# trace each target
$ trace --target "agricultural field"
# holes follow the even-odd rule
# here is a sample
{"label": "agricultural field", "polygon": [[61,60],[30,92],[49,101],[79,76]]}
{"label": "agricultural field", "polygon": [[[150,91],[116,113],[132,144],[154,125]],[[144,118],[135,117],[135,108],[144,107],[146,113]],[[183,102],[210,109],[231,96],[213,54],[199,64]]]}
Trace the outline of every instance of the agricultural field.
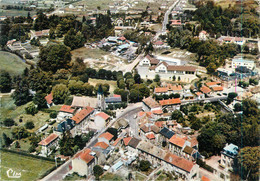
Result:
{"label": "agricultural field", "polygon": [[7,171],[11,168],[14,172],[19,173],[21,173],[21,177],[16,180],[26,181],[31,180],[35,180],[39,179],[41,175],[43,175],[46,171],[56,165],[54,164],[56,163],[49,161],[43,160],[13,153],[2,151],[0,151],[1,159],[1,164],[0,168],[1,172],[1,176],[0,180],[15,180],[11,178],[8,178],[7,173]]}
{"label": "agricultural field", "polygon": [[8,10],[0,9],[0,16],[27,16],[29,11],[31,16],[32,16],[36,15],[36,11],[30,11],[18,10],[14,9]]}
{"label": "agricultural field", "polygon": [[0,65],[1,63],[0,71],[4,71],[4,70],[8,72],[12,75],[18,75],[22,74],[23,70],[27,67],[30,67],[24,62],[23,62],[21,58],[14,54],[8,52],[2,51],[0,51]]}

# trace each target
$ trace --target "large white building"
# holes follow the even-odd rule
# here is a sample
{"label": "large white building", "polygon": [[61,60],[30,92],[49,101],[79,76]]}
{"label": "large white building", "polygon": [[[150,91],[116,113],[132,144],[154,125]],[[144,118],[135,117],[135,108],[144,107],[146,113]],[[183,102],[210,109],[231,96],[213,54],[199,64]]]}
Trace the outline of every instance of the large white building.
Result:
{"label": "large white building", "polygon": [[247,68],[252,70],[255,66],[255,65],[254,61],[249,60],[241,58],[237,58],[239,59],[233,59],[232,62],[232,68],[236,68],[240,66],[242,66],[247,67]]}

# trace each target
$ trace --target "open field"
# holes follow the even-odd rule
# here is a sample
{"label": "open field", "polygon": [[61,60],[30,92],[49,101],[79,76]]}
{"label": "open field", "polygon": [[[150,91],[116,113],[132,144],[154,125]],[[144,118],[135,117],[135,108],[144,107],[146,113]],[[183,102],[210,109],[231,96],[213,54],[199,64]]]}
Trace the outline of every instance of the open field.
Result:
{"label": "open field", "polygon": [[124,179],[118,175],[111,173],[108,172],[106,173],[102,176],[100,180],[106,181],[110,180],[123,181]]}
{"label": "open field", "polygon": [[8,52],[2,51],[0,51],[0,62],[1,66],[0,68],[0,72],[5,70],[6,71],[10,73],[12,75],[17,75],[21,74],[26,67],[29,67],[29,65],[28,65],[21,60],[17,55]]}
{"label": "open field", "polygon": [[142,174],[138,172],[136,172],[134,176],[135,176],[135,180],[142,181],[146,180],[148,178]]}
{"label": "open field", "polygon": [[1,180],[13,180],[15,179],[9,178],[7,176],[7,172],[10,168],[17,173],[21,173],[21,177],[15,180],[23,180],[25,181],[32,180],[36,180],[49,169],[55,165],[55,163],[54,162],[38,159],[26,156],[8,152],[0,151],[1,159],[1,167],[0,165],[1,173]]}
{"label": "open field", "polygon": [[0,16],[27,16],[29,11],[31,16],[36,15],[36,11],[30,11],[18,10],[14,9],[10,10],[6,10],[0,9]]}
{"label": "open field", "polygon": [[117,70],[117,67],[123,65],[125,65],[125,60],[123,60],[120,58],[115,56],[108,52],[106,52],[98,48],[96,49],[94,49],[82,47],[82,48],[77,49],[72,51],[72,60],[74,60],[77,58],[81,58],[83,59],[85,64],[92,68],[101,69],[101,68],[109,70]]}

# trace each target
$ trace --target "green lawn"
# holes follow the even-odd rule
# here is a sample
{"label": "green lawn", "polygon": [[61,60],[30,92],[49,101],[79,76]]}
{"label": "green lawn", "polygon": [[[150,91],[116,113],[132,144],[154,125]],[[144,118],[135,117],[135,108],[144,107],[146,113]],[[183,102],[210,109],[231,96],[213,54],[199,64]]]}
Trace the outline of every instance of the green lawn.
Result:
{"label": "green lawn", "polygon": [[22,74],[23,70],[27,67],[29,67],[30,66],[25,63],[16,55],[8,52],[0,51],[0,62],[1,66],[0,68],[0,72],[5,70],[6,71],[10,73],[12,75],[17,75]]}
{"label": "green lawn", "polygon": [[100,180],[107,181],[123,181],[124,179],[118,175],[111,173],[107,173],[109,172],[106,173],[102,176]]}
{"label": "green lawn", "polygon": [[14,180],[7,177],[7,172],[10,168],[17,173],[21,173],[21,178],[15,180],[19,180],[27,181],[32,180],[36,180],[49,169],[53,167],[55,164],[54,162],[38,159],[14,153],[4,152],[5,151],[0,151],[1,157],[1,167],[0,165],[1,172],[1,176],[0,180]]}
{"label": "green lawn", "polygon": [[71,174],[70,174],[66,176],[63,180],[69,180],[73,181],[78,180],[76,181],[82,180],[86,180],[86,178],[84,177],[82,177],[75,173]]}

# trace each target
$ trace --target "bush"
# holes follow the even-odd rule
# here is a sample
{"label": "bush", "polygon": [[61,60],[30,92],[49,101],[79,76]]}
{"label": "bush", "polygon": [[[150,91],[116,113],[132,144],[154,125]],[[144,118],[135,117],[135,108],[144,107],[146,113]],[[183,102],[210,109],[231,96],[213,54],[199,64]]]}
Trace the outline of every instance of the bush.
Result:
{"label": "bush", "polygon": [[54,111],[50,113],[50,118],[56,119],[55,118],[57,117],[57,113],[58,112]]}
{"label": "bush", "polygon": [[3,122],[4,126],[10,127],[14,125],[15,124],[14,120],[10,118],[6,118]]}
{"label": "bush", "polygon": [[38,113],[38,110],[35,104],[34,103],[30,103],[25,109],[26,113],[29,114],[34,115]]}
{"label": "bush", "polygon": [[139,165],[139,169],[142,171],[148,171],[151,165],[151,163],[149,161],[145,160],[141,160]]}
{"label": "bush", "polygon": [[29,121],[25,123],[25,128],[28,129],[33,129],[35,126],[33,122],[31,121]]}

